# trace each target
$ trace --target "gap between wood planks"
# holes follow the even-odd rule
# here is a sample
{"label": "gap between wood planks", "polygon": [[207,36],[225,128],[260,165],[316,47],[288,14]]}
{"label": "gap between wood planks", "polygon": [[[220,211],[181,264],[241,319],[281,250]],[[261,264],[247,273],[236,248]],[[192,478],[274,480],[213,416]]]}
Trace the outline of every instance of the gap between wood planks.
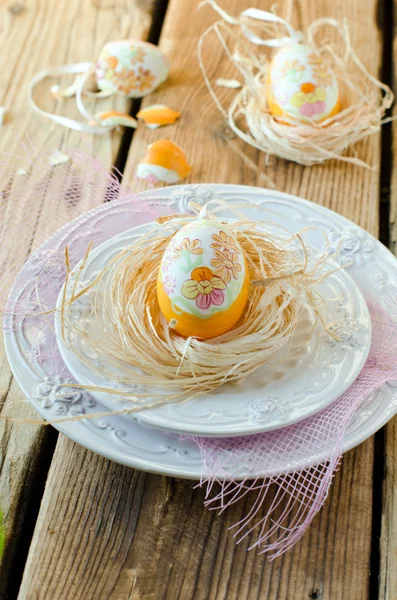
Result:
{"label": "gap between wood planks", "polygon": [[[25,483],[25,492],[21,502],[25,502],[27,507],[23,514],[23,519],[19,525],[20,534],[13,549],[11,562],[8,573],[8,580],[5,594],[6,600],[17,599],[26,561],[34,531],[47,478],[58,439],[58,430],[48,426],[48,434],[42,446],[39,450],[38,463],[39,467]],[[168,5],[168,0],[155,0],[153,7],[153,18],[147,39],[149,43],[158,44]],[[121,180],[125,167],[129,150],[135,130],[126,127],[122,137],[114,166],[117,177]],[[142,100],[132,100],[130,114],[135,116],[139,109]]]}
{"label": "gap between wood planks", "polygon": [[[157,45],[159,41],[168,6],[169,0],[155,0],[153,8],[153,16],[152,23],[147,40],[149,42]],[[135,131],[133,128],[126,128],[123,135],[115,162],[115,166],[116,174],[121,182],[121,176],[124,172],[128,156],[129,150]],[[134,99],[131,104],[130,115],[135,117],[140,107],[142,100],[140,99]]]}
{"label": "gap between wood planks", "polygon": [[[379,598],[380,572],[380,546],[383,498],[383,483],[385,472],[385,427],[382,427],[374,436],[373,486],[372,507],[371,546],[369,584],[369,598]],[[390,230],[391,184],[393,159],[392,124],[388,123],[382,128],[381,135],[380,191],[379,200],[379,240],[393,252]],[[380,75],[381,81],[393,88],[393,68],[394,4],[393,0],[378,0],[377,24],[383,40],[382,65]],[[392,115],[391,109],[387,117]]]}

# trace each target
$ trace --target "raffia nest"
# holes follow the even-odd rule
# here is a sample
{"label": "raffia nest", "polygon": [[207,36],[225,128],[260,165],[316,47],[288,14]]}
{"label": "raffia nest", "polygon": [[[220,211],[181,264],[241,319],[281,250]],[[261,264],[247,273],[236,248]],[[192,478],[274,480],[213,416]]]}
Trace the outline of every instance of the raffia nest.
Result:
{"label": "raffia nest", "polygon": [[[63,343],[94,371],[95,363],[86,358],[91,353],[101,354],[101,368],[96,372],[110,384],[105,388],[86,388],[110,393],[134,403],[128,412],[169,402],[180,402],[211,392],[227,382],[241,383],[248,375],[272,359],[281,348],[287,347],[299,320],[301,312],[308,307],[326,329],[326,310],[324,302],[314,287],[334,270],[329,263],[330,257],[328,251],[314,256],[300,234],[292,235],[279,228],[279,233],[270,233],[268,221],[254,223],[247,220],[237,211],[238,219],[225,223],[237,238],[246,256],[251,282],[248,303],[242,318],[233,330],[219,337],[204,341],[196,338],[184,338],[177,334],[160,313],[156,291],[157,274],[163,254],[173,234],[197,216],[176,215],[160,219],[129,246],[118,253],[88,285],[81,286],[80,280],[89,256],[89,248],[79,268],[68,274],[60,313]],[[86,303],[83,315],[77,320],[72,318],[73,305],[87,294],[91,297]],[[206,211],[206,218],[218,220],[217,212],[231,207],[220,200],[217,207]],[[81,345],[73,343],[76,339],[84,340],[84,352],[80,352]]]}
{"label": "raffia nest", "polygon": [[[370,135],[379,131],[382,124],[386,123],[385,114],[392,104],[394,97],[390,88],[371,75],[361,62],[351,47],[347,23],[341,24],[330,18],[322,18],[311,23],[304,35],[294,30],[288,22],[271,13],[249,9],[236,18],[230,16],[212,0],[205,0],[202,4],[209,4],[223,17],[207,29],[200,39],[198,49],[199,61],[205,81],[213,99],[233,132],[247,143],[269,155],[273,155],[305,165],[313,165],[331,159],[337,159],[363,166],[370,166],[355,156],[342,156],[347,148]],[[334,116],[319,123],[305,123],[290,117],[281,122],[269,112],[266,102],[267,75],[273,52],[292,40],[302,41],[312,46],[334,72],[339,86],[342,110]],[[228,106],[224,107],[219,99],[219,91],[210,80],[202,56],[205,41],[210,32],[215,32],[222,48],[243,78],[242,88],[235,94]],[[333,27],[340,35],[340,41],[336,43],[325,43],[325,27]]]}

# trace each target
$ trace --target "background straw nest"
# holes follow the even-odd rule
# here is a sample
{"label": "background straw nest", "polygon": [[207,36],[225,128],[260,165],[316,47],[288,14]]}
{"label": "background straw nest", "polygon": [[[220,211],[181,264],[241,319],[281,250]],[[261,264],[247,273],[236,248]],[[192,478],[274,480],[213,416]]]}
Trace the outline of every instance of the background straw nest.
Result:
{"label": "background straw nest", "polygon": [[[199,60],[206,84],[216,104],[232,131],[247,143],[269,155],[273,155],[305,165],[313,165],[331,159],[338,159],[362,166],[369,166],[354,155],[344,155],[347,148],[379,130],[385,119],[385,113],[392,104],[394,98],[391,89],[371,75],[361,62],[351,46],[347,24],[341,24],[330,18],[317,19],[309,26],[304,35],[294,31],[288,22],[281,19],[276,22],[266,22],[244,16],[232,17],[211,0],[202,3],[209,4],[223,17],[206,30],[200,40],[198,50]],[[270,62],[276,51],[294,35],[304,43],[311,45],[333,71],[338,82],[342,111],[320,123],[305,123],[291,117],[283,117],[284,123],[271,115],[266,104],[266,94],[267,78]],[[213,83],[207,71],[203,55],[206,37],[213,32],[217,35],[219,42],[219,52],[226,52],[231,64],[236,68],[242,81],[242,89],[227,94]],[[333,42],[327,38],[331,28],[332,35]],[[246,38],[252,38],[257,39],[257,45]],[[263,40],[263,45],[258,45],[258,39]]]}

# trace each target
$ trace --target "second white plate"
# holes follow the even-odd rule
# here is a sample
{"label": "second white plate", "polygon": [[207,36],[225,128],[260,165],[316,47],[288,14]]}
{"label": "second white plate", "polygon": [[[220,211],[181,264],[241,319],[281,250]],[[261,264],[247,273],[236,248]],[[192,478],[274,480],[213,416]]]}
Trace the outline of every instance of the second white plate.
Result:
{"label": "second white plate", "polygon": [[[345,272],[340,271],[327,278],[318,288],[322,296],[327,299],[329,307],[329,321],[335,323],[340,342],[333,341],[318,324],[309,343],[308,339],[313,317],[308,310],[302,313],[299,325],[287,353],[284,348],[273,360],[273,365],[264,366],[246,379],[241,386],[226,384],[213,393],[182,404],[170,404],[154,409],[140,411],[137,419],[154,427],[185,434],[210,437],[243,435],[272,430],[295,423],[325,408],[344,393],[353,382],[361,370],[368,355],[371,339],[371,321],[366,303],[357,285]],[[57,336],[61,354],[68,368],[78,382],[84,385],[101,388],[112,387],[112,372],[116,375],[116,367],[108,363],[77,336],[70,336],[69,343],[78,345],[86,360],[84,365],[61,341],[60,319],[55,319]],[[151,227],[150,223],[130,230],[112,238],[92,252],[81,276],[81,282],[87,282],[116,254],[130,244],[133,239]],[[92,392],[94,396],[111,410],[133,405],[123,397],[101,392]],[[79,321],[86,313],[86,304],[90,299],[84,295],[68,317]],[[248,217],[258,220],[262,217],[259,209],[251,208]],[[150,393],[150,389],[139,388],[139,393]],[[138,392],[121,386],[120,391]],[[58,305],[63,295],[61,290]]]}

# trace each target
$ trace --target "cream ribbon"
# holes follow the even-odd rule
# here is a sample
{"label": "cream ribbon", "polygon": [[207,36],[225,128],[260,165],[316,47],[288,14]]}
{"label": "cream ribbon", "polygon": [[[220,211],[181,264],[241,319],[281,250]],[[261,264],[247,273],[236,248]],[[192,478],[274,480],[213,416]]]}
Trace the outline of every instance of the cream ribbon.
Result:
{"label": "cream ribbon", "polygon": [[100,135],[104,135],[112,130],[115,126],[99,126],[86,124],[73,119],[45,111],[38,106],[34,99],[34,93],[36,86],[46,78],[69,74],[82,75],[76,91],[76,102],[80,113],[89,121],[96,121],[95,115],[91,114],[85,107],[82,98],[83,89],[87,79],[91,76],[95,69],[95,63],[91,62],[84,62],[48,69],[37,74],[32,80],[29,89],[29,103],[32,109],[39,114],[61,125],[80,132]]}
{"label": "cream ribbon", "polygon": [[[246,38],[251,42],[257,45],[262,45],[276,48],[285,46],[287,44],[293,42],[300,43],[303,39],[303,33],[295,30],[288,21],[272,13],[259,9],[253,8],[249,8],[241,12],[238,18],[232,17],[221,8],[218,5],[214,0],[204,0],[201,5],[210,5],[227,23],[240,26]],[[246,18],[267,22],[282,24],[288,31],[289,37],[269,39],[265,40],[253,32],[246,24],[242,24],[240,20]]]}

